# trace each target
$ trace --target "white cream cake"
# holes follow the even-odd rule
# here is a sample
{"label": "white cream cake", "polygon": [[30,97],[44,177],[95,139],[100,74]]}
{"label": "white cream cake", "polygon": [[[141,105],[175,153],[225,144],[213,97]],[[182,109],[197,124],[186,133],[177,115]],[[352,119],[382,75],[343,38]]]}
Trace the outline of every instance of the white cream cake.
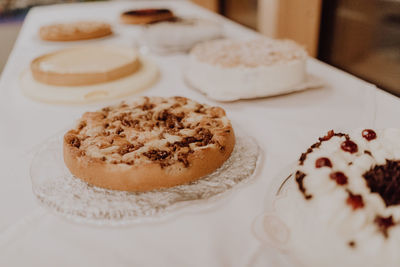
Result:
{"label": "white cream cake", "polygon": [[203,92],[211,98],[220,101],[231,101],[235,100],[269,96],[287,93],[294,90],[293,88],[306,80],[306,64],[307,54],[303,48],[292,41],[288,40],[273,40],[265,38],[260,38],[249,40],[235,40],[227,39],[210,41],[198,44],[191,50],[188,65],[185,71],[185,77],[188,83],[195,88]]}
{"label": "white cream cake", "polygon": [[268,215],[264,220],[265,230],[277,240],[300,266],[312,267],[317,266],[335,267],[340,266],[362,266],[366,267],[385,266],[399,266],[400,256],[400,129],[390,129],[376,130],[367,129],[354,131],[349,134],[335,133],[331,131],[308,149],[300,158],[293,178],[285,185],[274,202],[274,213],[281,223],[278,228],[270,229]]}

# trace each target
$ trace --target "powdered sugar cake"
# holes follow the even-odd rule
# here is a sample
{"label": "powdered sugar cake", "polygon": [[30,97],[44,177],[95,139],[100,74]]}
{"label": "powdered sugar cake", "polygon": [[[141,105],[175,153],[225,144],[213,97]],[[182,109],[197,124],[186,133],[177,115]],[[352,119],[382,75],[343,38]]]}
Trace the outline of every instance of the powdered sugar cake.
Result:
{"label": "powdered sugar cake", "polygon": [[223,101],[230,101],[234,100],[270,96],[290,92],[293,87],[303,83],[306,79],[306,64],[307,54],[303,48],[292,41],[288,40],[273,40],[265,38],[258,38],[250,40],[234,40],[228,39],[209,41],[197,45],[191,50],[188,66],[185,74],[187,80],[192,86],[208,95],[212,99]]}
{"label": "powdered sugar cake", "polygon": [[83,115],[75,128],[67,132],[64,137],[64,161],[72,174],[90,184],[109,189],[133,191],[144,191],[175,186],[197,180],[203,176],[212,172],[222,165],[229,157],[234,148],[235,138],[231,124],[222,108],[203,105],[183,97],[172,97],[168,98],[154,97],[142,97],[131,103],[122,103],[118,105],[104,108],[96,112],[88,112]]}

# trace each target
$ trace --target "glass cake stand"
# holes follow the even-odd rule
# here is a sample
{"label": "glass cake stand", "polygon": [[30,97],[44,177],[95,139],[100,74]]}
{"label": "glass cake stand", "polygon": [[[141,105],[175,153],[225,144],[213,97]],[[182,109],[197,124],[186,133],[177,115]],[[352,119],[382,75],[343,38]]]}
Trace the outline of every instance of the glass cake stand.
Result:
{"label": "glass cake stand", "polygon": [[43,206],[53,212],[76,222],[115,226],[152,221],[158,221],[173,216],[182,211],[196,211],[208,208],[229,192],[250,180],[254,175],[256,168],[260,161],[260,149],[253,139],[238,131],[236,135],[236,144],[231,156],[219,169],[203,178],[192,183],[165,189],[146,192],[130,192],[105,189],[90,185],[73,176],[66,167],[63,161],[62,150],[62,136],[52,138],[44,143],[33,158],[30,170],[34,195]]}

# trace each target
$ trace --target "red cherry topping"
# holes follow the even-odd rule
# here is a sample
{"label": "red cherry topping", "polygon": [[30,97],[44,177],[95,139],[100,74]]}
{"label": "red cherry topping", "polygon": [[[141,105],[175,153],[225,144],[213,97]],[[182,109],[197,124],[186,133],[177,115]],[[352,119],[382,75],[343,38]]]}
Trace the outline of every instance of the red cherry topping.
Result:
{"label": "red cherry topping", "polygon": [[347,140],[341,143],[341,149],[347,152],[352,153],[356,153],[358,151],[358,147],[357,144],[350,140]]}
{"label": "red cherry topping", "polygon": [[362,196],[358,194],[354,194],[350,192],[348,192],[348,197],[346,201],[347,204],[351,206],[353,210],[356,210],[364,207],[364,204]]}
{"label": "red cherry topping", "polygon": [[343,185],[347,184],[347,181],[348,179],[343,172],[333,172],[335,173],[331,173],[330,176],[331,179],[335,180],[338,185]]}
{"label": "red cherry topping", "polygon": [[316,168],[329,167],[331,168],[332,166],[332,164],[330,160],[328,159],[330,158],[323,157],[316,159],[315,166]]}
{"label": "red cherry topping", "polygon": [[362,131],[362,135],[366,140],[370,141],[377,138],[375,137],[377,136],[375,132],[376,131],[374,131],[370,129],[366,129]]}

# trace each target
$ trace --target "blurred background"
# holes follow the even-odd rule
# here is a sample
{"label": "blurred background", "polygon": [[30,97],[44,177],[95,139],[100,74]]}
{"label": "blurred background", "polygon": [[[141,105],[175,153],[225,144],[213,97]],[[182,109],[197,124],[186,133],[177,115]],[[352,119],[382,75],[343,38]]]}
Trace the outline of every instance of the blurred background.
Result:
{"label": "blurred background", "polygon": [[[305,1],[289,0],[188,0],[193,2],[273,38],[290,38],[303,45],[311,56],[337,67],[373,83],[394,94],[400,96],[400,0],[309,0]],[[83,0],[0,0],[0,73],[5,64],[26,14],[31,7],[39,5],[76,2],[90,2]]]}

